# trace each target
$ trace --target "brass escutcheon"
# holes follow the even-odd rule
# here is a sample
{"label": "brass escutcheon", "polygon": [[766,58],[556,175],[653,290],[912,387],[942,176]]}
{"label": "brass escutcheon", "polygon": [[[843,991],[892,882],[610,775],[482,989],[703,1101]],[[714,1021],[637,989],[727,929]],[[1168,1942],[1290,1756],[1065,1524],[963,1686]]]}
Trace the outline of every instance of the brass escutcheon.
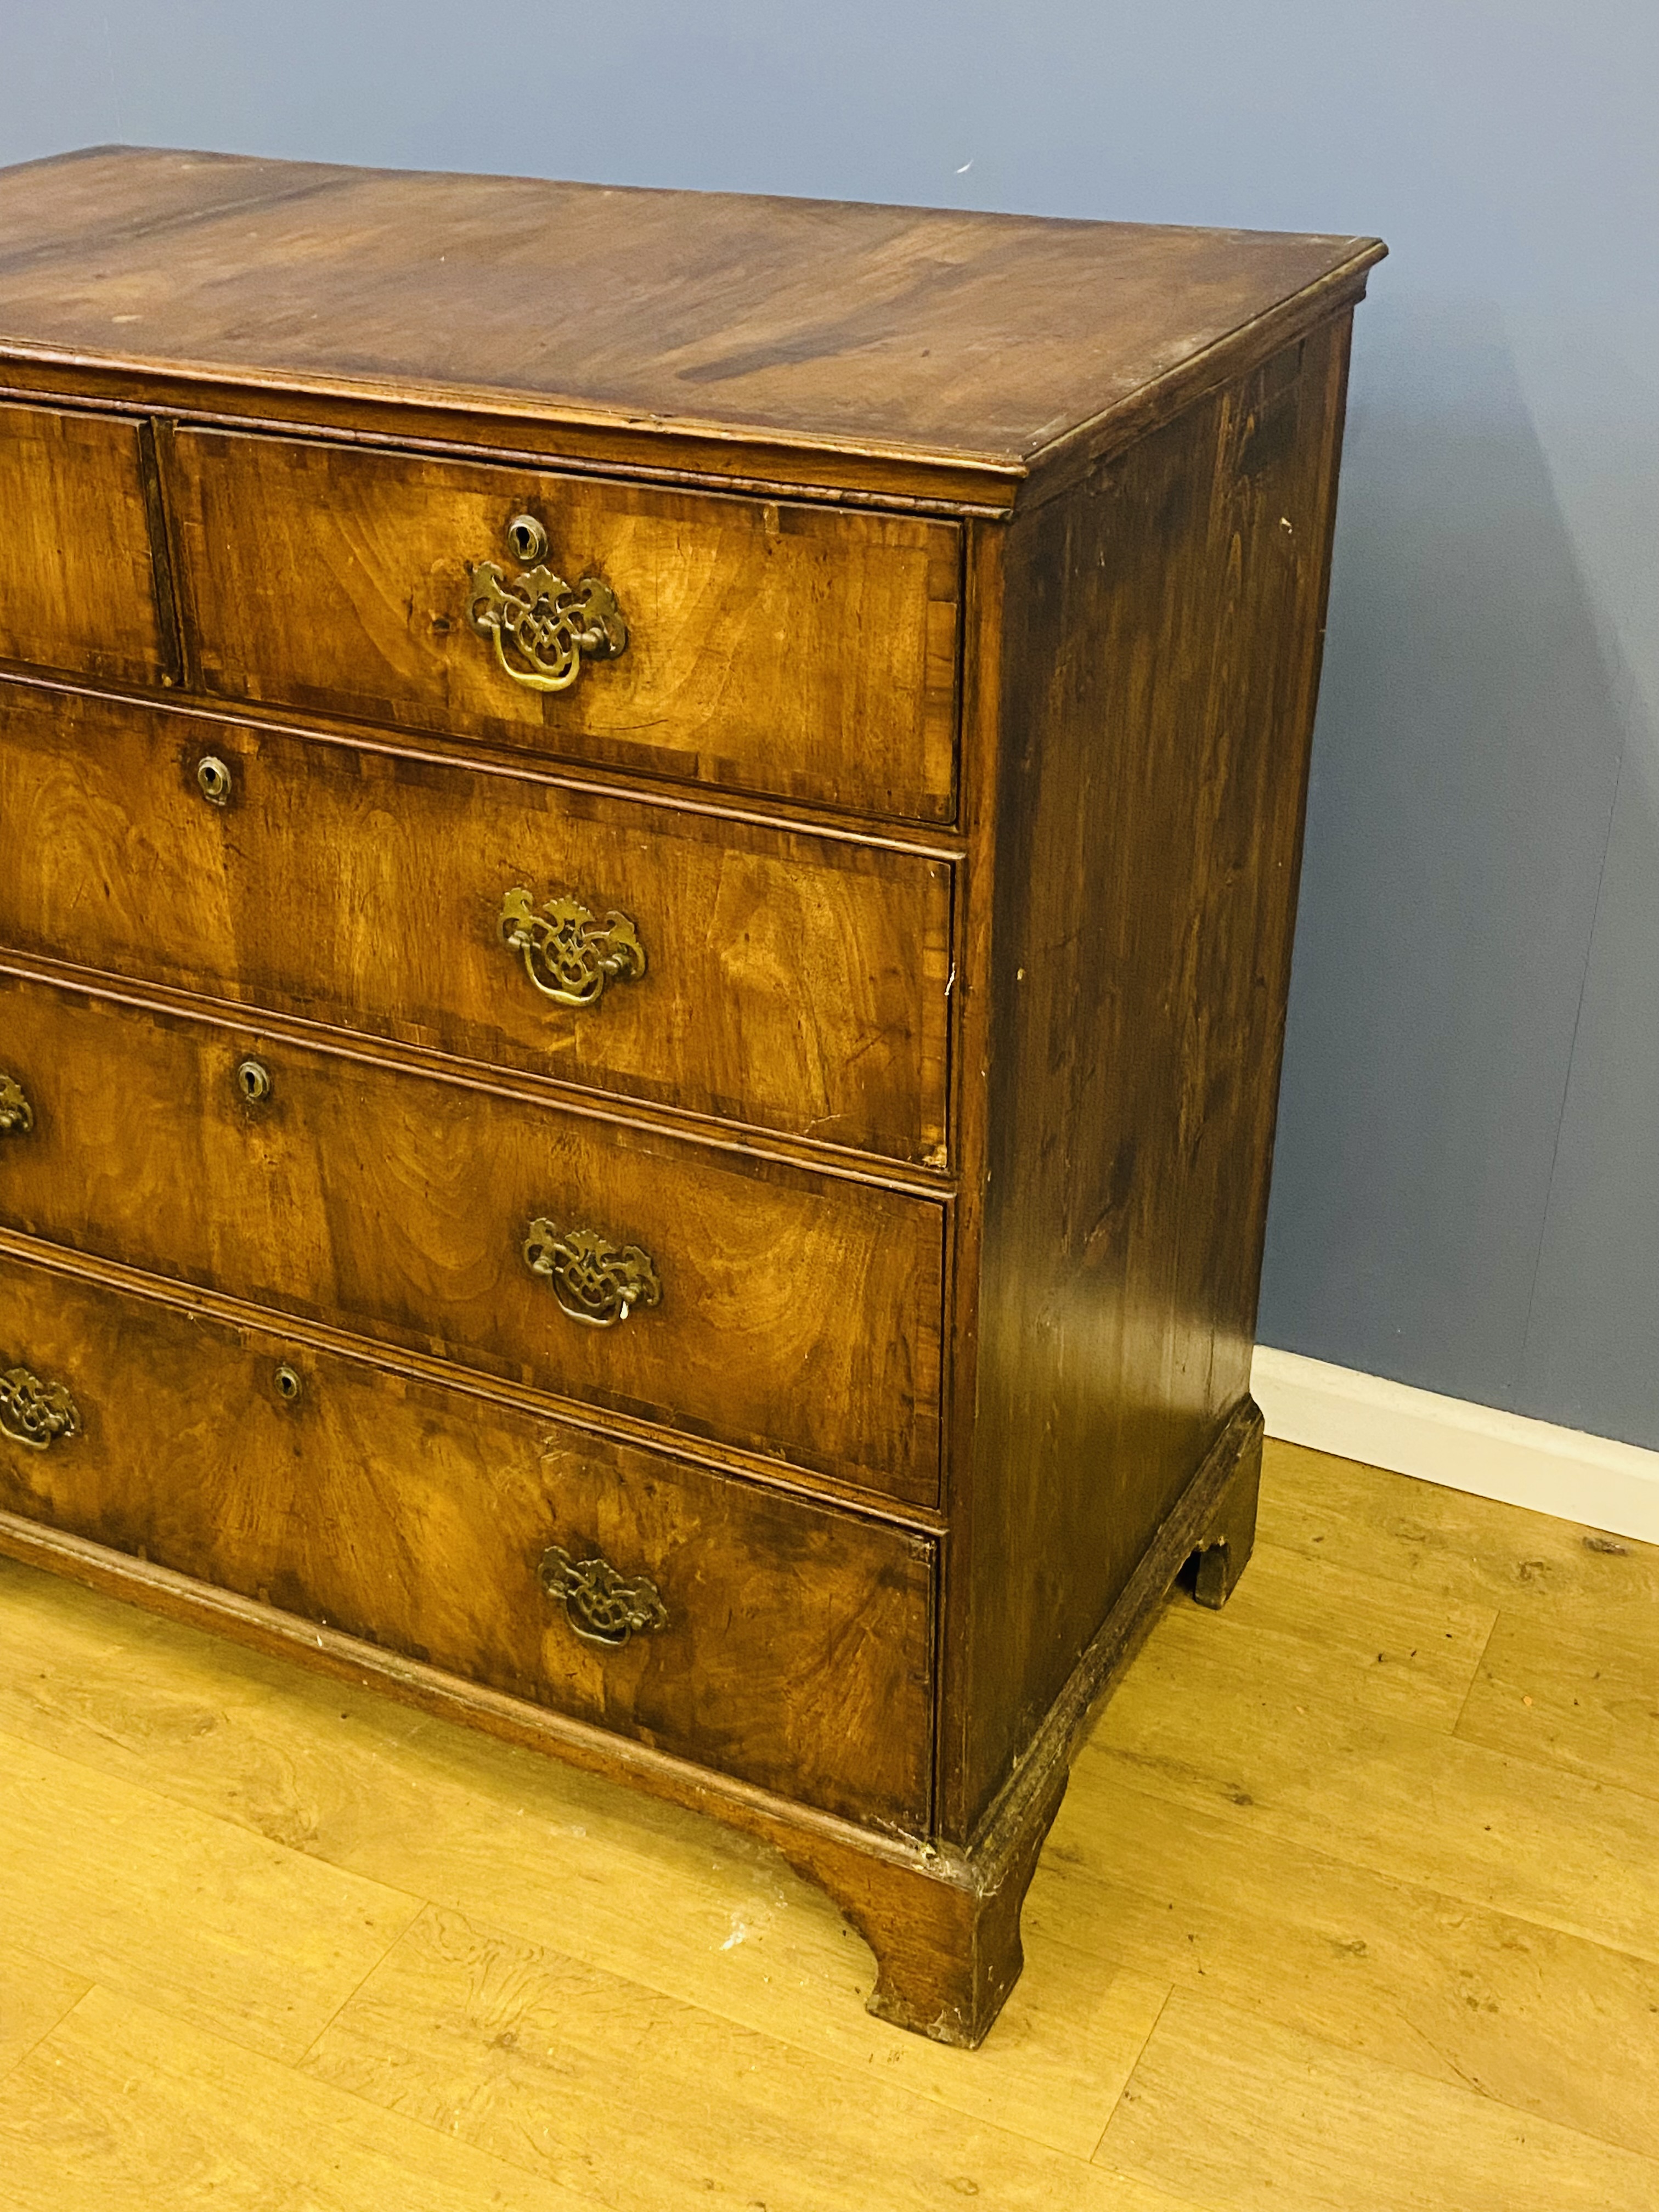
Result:
{"label": "brass escutcheon", "polygon": [[277,1365],[274,1371],[273,1384],[276,1395],[286,1403],[291,1404],[298,1401],[302,1395],[304,1387],[303,1377],[290,1365],[284,1363]]}
{"label": "brass escutcheon", "polygon": [[517,515],[507,524],[506,533],[509,547],[515,558],[525,565],[544,561],[550,549],[550,541],[544,526],[536,516],[526,513]]}
{"label": "brass escutcheon", "polygon": [[32,1107],[20,1084],[9,1075],[0,1072],[0,1136],[28,1134],[33,1127],[33,1115]]}
{"label": "brass escutcheon", "polygon": [[272,1086],[270,1072],[260,1060],[250,1058],[240,1063],[235,1071],[234,1080],[242,1097],[249,1103],[261,1103],[270,1097]]}
{"label": "brass escutcheon", "polygon": [[574,1228],[562,1231],[545,1217],[532,1221],[523,1248],[525,1261],[532,1272],[550,1279],[561,1310],[573,1320],[588,1327],[611,1328],[626,1320],[635,1307],[654,1308],[661,1303],[661,1285],[651,1257],[638,1245],[619,1246],[591,1229]]}
{"label": "brass escutcheon", "polygon": [[81,1427],[80,1413],[64,1385],[46,1382],[21,1366],[0,1373],[0,1434],[31,1449],[46,1450],[57,1442],[78,1435]]}
{"label": "brass escutcheon", "polygon": [[541,1583],[550,1596],[562,1601],[570,1628],[581,1639],[615,1649],[625,1644],[634,1633],[661,1631],[669,1626],[669,1617],[658,1589],[647,1577],[628,1579],[599,1556],[575,1561],[562,1547],[553,1546],[544,1553],[538,1569]]}
{"label": "brass escutcheon", "polygon": [[562,893],[550,897],[537,913],[531,891],[517,887],[505,894],[499,928],[505,945],[522,955],[525,969],[535,989],[557,1005],[584,1007],[599,1000],[608,982],[642,978],[647,969],[646,953],[631,916],[615,909],[606,914],[602,923],[576,896]]}
{"label": "brass escutcheon", "polygon": [[495,563],[467,564],[471,587],[465,614],[474,633],[492,641],[500,666],[514,682],[540,691],[560,692],[576,683],[586,655],[592,660],[615,658],[629,642],[626,621],[610,587],[594,576],[583,576],[574,587],[545,565],[547,532],[536,517],[520,514],[507,526],[509,549],[521,562],[534,562],[513,580]]}
{"label": "brass escutcheon", "polygon": [[228,764],[216,756],[206,756],[199,761],[196,773],[198,784],[204,798],[211,804],[222,808],[228,804],[232,790],[232,773]]}

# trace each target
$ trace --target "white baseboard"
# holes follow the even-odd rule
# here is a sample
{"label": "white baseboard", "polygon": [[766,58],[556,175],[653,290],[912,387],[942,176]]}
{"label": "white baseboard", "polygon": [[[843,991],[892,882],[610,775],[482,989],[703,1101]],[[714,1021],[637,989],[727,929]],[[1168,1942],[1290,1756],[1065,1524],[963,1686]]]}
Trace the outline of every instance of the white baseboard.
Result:
{"label": "white baseboard", "polygon": [[1618,1535],[1659,1543],[1659,1453],[1443,1395],[1267,1346],[1255,1348],[1251,1385],[1270,1436],[1476,1495],[1548,1514]]}

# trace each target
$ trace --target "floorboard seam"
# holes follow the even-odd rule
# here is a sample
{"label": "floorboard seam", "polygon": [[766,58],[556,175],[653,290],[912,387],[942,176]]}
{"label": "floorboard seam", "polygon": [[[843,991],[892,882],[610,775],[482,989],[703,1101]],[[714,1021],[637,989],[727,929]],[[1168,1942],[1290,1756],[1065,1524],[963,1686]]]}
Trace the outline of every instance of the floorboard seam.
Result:
{"label": "floorboard seam", "polygon": [[280,2062],[300,2072],[318,2044],[379,1971],[426,1913],[436,1909],[430,1901],[423,1899],[417,1901],[417,1908],[409,1922],[400,1929],[380,1955],[374,1960],[354,1987],[347,1992],[307,2045],[292,2058]]}
{"label": "floorboard seam", "polygon": [[[77,1974],[74,1978],[88,1979],[88,1984],[36,2037],[3,2064],[0,2064],[0,2081],[5,2081],[33,2056],[64,2025],[78,2008],[97,1991],[100,1985],[94,1981]],[[57,1962],[46,1958],[44,1954],[34,1953],[45,1963],[56,1966]],[[59,1967],[58,1971],[68,1973],[73,1970]]]}
{"label": "floorboard seam", "polygon": [[[1659,2159],[1622,2142],[1577,2124],[1531,2111],[1475,2083],[1424,2075],[1411,2068],[1331,2041],[1329,2038],[1307,2027],[1291,2027],[1286,2032],[1336,2060],[1374,2069],[1379,2075],[1425,2081],[1455,2097],[1464,2097],[1528,2124],[1595,2147],[1650,2169],[1659,2178]],[[1254,2017],[1243,2008],[1205,1991],[1188,1990],[1182,1993],[1193,2002],[1247,2021]],[[1166,2187],[1161,2180],[1153,2185]]]}
{"label": "floorboard seam", "polygon": [[1485,1638],[1449,1733],[1462,1741],[1473,1741],[1461,1735],[1460,1731],[1470,1702],[1480,1682],[1481,1672],[1499,1626],[1504,1619],[1504,1613],[1500,1610],[1495,1613],[1492,1626]]}
{"label": "floorboard seam", "polygon": [[1099,2136],[1086,2161],[1092,2166],[1097,2160],[1113,2118],[1121,2105],[1149,2046],[1157,2033],[1175,1993],[1176,1984],[1172,1979],[1156,2014],[1137,2051],[1135,2058],[1126,2075],[1123,2084],[1105,2118]]}

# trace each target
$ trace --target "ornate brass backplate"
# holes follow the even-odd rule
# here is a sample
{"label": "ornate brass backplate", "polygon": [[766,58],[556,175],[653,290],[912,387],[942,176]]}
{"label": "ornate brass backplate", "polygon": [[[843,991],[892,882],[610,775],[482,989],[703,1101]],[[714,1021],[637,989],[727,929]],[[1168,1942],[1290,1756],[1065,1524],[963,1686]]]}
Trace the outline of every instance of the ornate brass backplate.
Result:
{"label": "ornate brass backplate", "polygon": [[559,693],[575,683],[584,661],[619,656],[628,643],[627,623],[611,588],[598,578],[584,575],[574,587],[546,565],[547,534],[533,516],[518,516],[507,526],[507,541],[516,555],[536,562],[514,580],[495,563],[468,564],[471,589],[466,609],[468,624],[479,635],[491,639],[501,669],[515,682],[538,690]]}
{"label": "ornate brass backplate", "polygon": [[574,1007],[590,1006],[601,996],[608,982],[639,979],[647,972],[646,953],[631,916],[613,909],[601,921],[579,900],[570,894],[556,894],[537,911],[530,890],[518,887],[506,893],[499,923],[504,945],[522,955],[526,972],[537,990],[556,1004]]}
{"label": "ornate brass backplate", "polygon": [[77,1407],[64,1385],[44,1382],[26,1368],[19,1367],[0,1373],[0,1434],[31,1449],[46,1450],[55,1443],[77,1435],[82,1426]]}
{"label": "ornate brass backplate", "polygon": [[28,1134],[33,1126],[33,1109],[21,1085],[9,1075],[0,1073],[0,1136]]}
{"label": "ornate brass backplate", "polygon": [[651,1257],[638,1245],[619,1246],[590,1228],[560,1229],[546,1217],[531,1222],[523,1249],[526,1261],[532,1271],[550,1279],[560,1308],[572,1319],[589,1327],[610,1328],[625,1320],[635,1307],[654,1308],[661,1303],[661,1285]]}
{"label": "ornate brass backplate", "polygon": [[549,1595],[562,1601],[570,1626],[581,1639],[615,1648],[625,1644],[633,1634],[664,1630],[670,1619],[657,1587],[645,1576],[628,1579],[599,1556],[577,1561],[556,1545],[545,1551],[539,1564],[539,1579]]}

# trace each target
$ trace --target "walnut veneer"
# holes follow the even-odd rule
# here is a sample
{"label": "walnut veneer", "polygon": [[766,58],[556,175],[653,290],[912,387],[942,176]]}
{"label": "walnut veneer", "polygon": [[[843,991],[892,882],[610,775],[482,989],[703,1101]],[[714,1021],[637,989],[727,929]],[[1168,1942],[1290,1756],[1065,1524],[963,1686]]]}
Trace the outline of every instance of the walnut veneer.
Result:
{"label": "walnut veneer", "polygon": [[1082,224],[100,149],[0,175],[0,1549],[695,1805],[766,1839],[830,1890],[877,1954],[875,2010],[945,2041],[977,2042],[1019,1971],[1019,1905],[1087,1713],[1190,1558],[1200,1601],[1222,1602],[1249,1552],[1261,1425],[1247,1391],[1352,319],[1376,241]]}

